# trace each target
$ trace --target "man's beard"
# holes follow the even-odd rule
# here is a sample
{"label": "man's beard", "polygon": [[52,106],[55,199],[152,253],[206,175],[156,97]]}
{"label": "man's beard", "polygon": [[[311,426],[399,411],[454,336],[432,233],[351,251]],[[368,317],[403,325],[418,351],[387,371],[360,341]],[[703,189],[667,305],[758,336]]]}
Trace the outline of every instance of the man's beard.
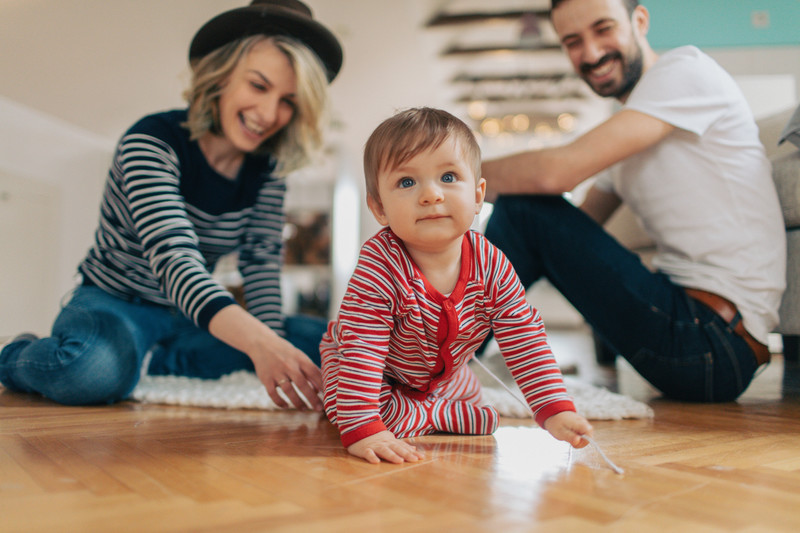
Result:
{"label": "man's beard", "polygon": [[[635,52],[632,56],[629,61],[625,61],[622,55],[619,51],[614,52],[604,55],[599,61],[594,64],[581,63],[580,68],[580,72],[581,76],[593,90],[599,95],[605,97],[613,97],[619,99],[625,98],[633,89],[641,77],[643,70],[643,55],[640,47],[637,44]],[[596,67],[615,59],[619,60],[622,67],[622,79],[617,85],[613,80],[595,87],[591,82],[589,76],[592,70]]]}

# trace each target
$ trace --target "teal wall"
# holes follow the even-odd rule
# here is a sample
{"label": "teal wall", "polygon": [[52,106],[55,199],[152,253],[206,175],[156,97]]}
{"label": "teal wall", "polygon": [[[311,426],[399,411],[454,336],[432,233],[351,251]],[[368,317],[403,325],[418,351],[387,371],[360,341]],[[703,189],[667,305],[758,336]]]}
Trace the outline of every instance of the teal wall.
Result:
{"label": "teal wall", "polygon": [[[659,50],[687,44],[692,44],[702,48],[717,47],[738,47],[800,45],[800,0],[639,0],[650,11],[651,21],[648,39],[653,48]],[[751,21],[753,11],[767,11],[770,24],[764,28],[755,28]]]}

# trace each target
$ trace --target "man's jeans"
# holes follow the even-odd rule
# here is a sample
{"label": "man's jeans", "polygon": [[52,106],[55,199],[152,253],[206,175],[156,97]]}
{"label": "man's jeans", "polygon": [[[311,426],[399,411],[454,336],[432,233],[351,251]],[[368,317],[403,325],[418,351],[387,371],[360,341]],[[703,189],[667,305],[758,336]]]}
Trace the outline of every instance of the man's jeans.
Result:
{"label": "man's jeans", "polygon": [[486,237],[506,254],[526,288],[541,277],[546,277],[571,303],[609,346],[628,360],[639,373],[666,396],[687,401],[732,401],[748,387],[757,368],[757,362],[750,348],[716,313],[686,295],[683,288],[672,283],[664,274],[650,271],[633,252],[626,249],[585,214],[560,196],[508,196],[498,198],[486,230]]}
{"label": "man's jeans", "polygon": [[[148,374],[177,375],[213,379],[237,370],[253,370],[252,362],[246,355],[230,347],[196,326],[176,309],[153,304],[136,299],[128,301],[111,295],[98,287],[80,286],[55,320],[52,336],[34,341],[22,340],[8,344],[0,354],[0,381],[11,390],[39,393],[61,404],[76,405],[112,403],[127,398],[138,382],[146,352],[153,350]],[[285,318],[287,340],[306,353],[316,364],[320,365],[319,344],[327,323],[321,319],[297,316]]]}

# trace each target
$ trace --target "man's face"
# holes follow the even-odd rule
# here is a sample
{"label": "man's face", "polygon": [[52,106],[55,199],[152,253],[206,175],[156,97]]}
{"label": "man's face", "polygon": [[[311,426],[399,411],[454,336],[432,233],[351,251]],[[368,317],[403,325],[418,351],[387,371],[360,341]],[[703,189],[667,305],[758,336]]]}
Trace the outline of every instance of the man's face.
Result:
{"label": "man's face", "polygon": [[621,0],[567,0],[552,11],[552,23],[575,70],[589,85],[598,94],[605,97],[613,97],[624,101],[640,78],[643,70],[643,55],[639,41],[640,33],[634,24],[639,22],[640,13],[635,12],[631,18]]}

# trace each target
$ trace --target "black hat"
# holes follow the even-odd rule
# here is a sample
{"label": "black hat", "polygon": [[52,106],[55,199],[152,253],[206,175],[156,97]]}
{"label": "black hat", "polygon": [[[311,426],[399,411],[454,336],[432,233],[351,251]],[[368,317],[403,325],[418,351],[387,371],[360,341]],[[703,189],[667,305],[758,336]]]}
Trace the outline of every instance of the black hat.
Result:
{"label": "black hat", "polygon": [[253,0],[249,6],[234,9],[217,15],[200,28],[192,40],[189,51],[190,62],[201,57],[230,42],[243,37],[260,34],[290,36],[305,44],[319,57],[326,69],[329,83],[335,78],[341,67],[343,59],[342,48],[336,37],[325,27],[314,19],[310,8],[298,0]]}

